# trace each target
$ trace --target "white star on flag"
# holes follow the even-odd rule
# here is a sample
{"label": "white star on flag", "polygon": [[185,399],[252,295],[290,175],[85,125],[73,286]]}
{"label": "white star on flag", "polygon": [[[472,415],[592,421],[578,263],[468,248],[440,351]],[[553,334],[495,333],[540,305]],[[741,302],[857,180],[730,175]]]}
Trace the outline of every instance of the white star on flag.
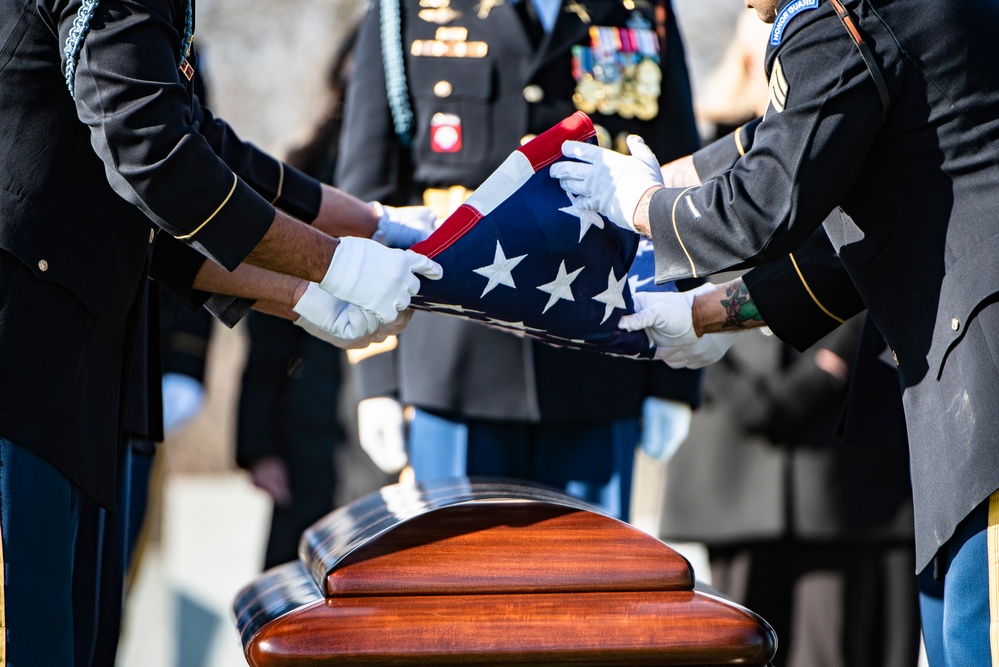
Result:
{"label": "white star on flag", "polygon": [[560,265],[556,279],[552,282],[541,285],[536,288],[551,295],[545,307],[542,312],[545,313],[560,300],[574,301],[571,289],[571,284],[582,271],[583,267],[577,269],[571,273],[567,273],[564,259]]}
{"label": "white star on flag", "polygon": [[597,301],[605,304],[605,312],[601,324],[607,320],[615,308],[625,309],[626,305],[623,295],[623,290],[628,281],[628,274],[624,274],[620,280],[616,279],[612,268],[609,273],[607,290],[591,298]]}
{"label": "white star on flag", "polygon": [[486,277],[488,282],[479,298],[483,297],[498,285],[503,285],[516,288],[512,275],[512,271],[527,255],[507,259],[499,241],[497,241],[493,263],[474,270],[473,272]]}
{"label": "white star on flag", "polygon": [[587,210],[581,210],[575,207],[575,197],[568,193],[566,193],[570,201],[570,206],[559,209],[560,211],[578,218],[580,222],[580,231],[579,240],[582,241],[586,233],[591,227],[604,228],[604,222],[600,215],[593,211]]}

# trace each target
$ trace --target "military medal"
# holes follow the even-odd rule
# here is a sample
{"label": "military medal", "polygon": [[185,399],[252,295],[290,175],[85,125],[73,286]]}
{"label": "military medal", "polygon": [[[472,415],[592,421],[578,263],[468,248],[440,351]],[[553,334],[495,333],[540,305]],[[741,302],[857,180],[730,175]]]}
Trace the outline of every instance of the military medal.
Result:
{"label": "military medal", "polygon": [[659,43],[650,23],[636,11],[626,28],[599,26],[591,26],[589,30],[590,46],[577,45],[572,48],[572,74],[576,84],[572,98],[575,108],[588,114],[596,112],[606,115],[616,114],[625,119],[651,120],[658,115],[661,90],[662,72],[659,63]]}

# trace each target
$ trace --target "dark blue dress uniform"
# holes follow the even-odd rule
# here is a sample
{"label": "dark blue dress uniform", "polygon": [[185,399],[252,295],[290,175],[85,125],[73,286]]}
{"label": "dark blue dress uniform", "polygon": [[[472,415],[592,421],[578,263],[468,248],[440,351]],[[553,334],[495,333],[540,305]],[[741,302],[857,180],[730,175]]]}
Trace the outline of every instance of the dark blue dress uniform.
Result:
{"label": "dark blue dress uniform", "polygon": [[[5,620],[0,651],[13,664],[74,664],[89,664],[93,648],[84,628],[97,607],[72,582],[74,549],[80,542],[80,505],[85,499],[113,509],[118,453],[123,444],[124,402],[149,265],[156,277],[199,305],[209,297],[189,287],[206,254],[233,269],[268,230],[276,204],[309,221],[318,213],[320,186],[242,141],[193,95],[189,49],[195,8],[184,0],[145,3],[131,0],[9,2],[0,10],[0,126],[6,139],[0,152],[0,443]],[[156,236],[154,258],[148,257]]]}
{"label": "dark blue dress uniform", "polygon": [[[781,2],[766,57],[772,101],[743,156],[725,173],[697,188],[658,191],[650,209],[659,280],[670,280],[783,257],[804,241],[821,223],[837,250],[840,269],[812,271],[807,259],[792,266],[810,299],[862,300],[893,351],[901,378],[911,454],[918,567],[921,571],[937,556],[939,575],[945,575],[944,607],[949,604],[946,641],[952,648],[970,633],[982,632],[989,619],[986,591],[999,585],[999,576],[989,575],[981,527],[999,525],[999,503],[988,503],[999,485],[999,452],[994,339],[999,270],[993,208],[999,199],[996,144],[999,139],[999,48],[993,36],[999,23],[999,5],[984,1],[963,2],[855,0],[843,3],[852,18],[846,27],[839,16],[838,0]],[[976,595],[956,595],[962,583],[974,580]],[[988,650],[972,656],[967,664],[988,664]],[[969,649],[988,649],[988,641],[980,634]],[[858,37],[866,44],[868,59],[855,44]]]}
{"label": "dark blue dress uniform", "polygon": [[[633,107],[591,114],[607,144],[622,143],[628,133],[642,134],[660,157],[683,156],[698,146],[681,39],[667,2],[626,2],[611,0],[560,3],[555,23],[548,34],[532,21],[533,0],[515,2],[402,0],[398,38],[407,85],[403,93],[413,115],[409,148],[396,134],[384,73],[382,35],[385,3],[373,3],[359,34],[354,75],[349,89],[337,185],[360,198],[414,204],[427,189],[433,195],[475,188],[523,141],[551,127],[575,111],[574,95],[582,106],[592,103],[593,79],[587,79],[598,52],[630,25],[651,49],[666,45],[662,68],[649,73],[655,96],[632,96]],[[561,439],[555,459],[525,465],[490,460],[478,469],[471,463],[459,472],[519,476],[564,486],[571,466],[585,479],[609,480],[613,470],[622,474],[620,510],[626,515],[630,473],[643,397],[653,395],[695,404],[699,393],[699,373],[549,347],[458,319],[418,313],[399,339],[397,350],[367,358],[357,366],[361,398],[394,394],[420,410],[414,433],[419,439],[426,414],[464,425],[497,458],[515,459],[516,439]],[[613,425],[623,420],[631,425],[624,456],[610,460]],[[468,456],[474,457],[475,444],[470,442]],[[583,440],[595,441],[589,451]]]}

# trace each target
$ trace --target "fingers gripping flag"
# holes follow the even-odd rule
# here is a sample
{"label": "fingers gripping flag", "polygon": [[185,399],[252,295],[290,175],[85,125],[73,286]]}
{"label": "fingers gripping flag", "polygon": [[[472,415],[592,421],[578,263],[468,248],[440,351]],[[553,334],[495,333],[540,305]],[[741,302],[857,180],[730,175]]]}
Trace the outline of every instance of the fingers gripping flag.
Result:
{"label": "fingers gripping flag", "polygon": [[644,331],[628,332],[617,328],[621,316],[633,313],[632,290],[674,290],[673,285],[655,286],[651,243],[607,221],[595,212],[576,209],[572,199],[548,173],[550,165],[563,158],[560,147],[565,140],[591,141],[596,133],[588,116],[579,112],[514,151],[494,173],[428,238],[411,248],[441,263],[445,275],[438,281],[422,280],[421,291],[412,301],[413,308],[464,317],[535,338],[553,345],[638,358],[652,358],[655,348]]}

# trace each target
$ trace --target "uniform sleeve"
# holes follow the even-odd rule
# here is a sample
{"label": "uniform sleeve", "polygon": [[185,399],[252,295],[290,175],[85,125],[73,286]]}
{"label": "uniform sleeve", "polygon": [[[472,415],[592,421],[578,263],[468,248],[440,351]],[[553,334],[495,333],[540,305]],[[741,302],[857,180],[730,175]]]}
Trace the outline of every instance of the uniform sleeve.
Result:
{"label": "uniform sleeve", "polygon": [[758,118],[738,128],[730,134],[715,141],[692,155],[695,169],[701,181],[705,182],[732,168],[735,164],[745,153],[751,149],[756,129],[763,118]]}
{"label": "uniform sleeve", "polygon": [[407,194],[399,192],[398,174],[402,171],[399,161],[403,158],[404,152],[395,134],[386,88],[386,82],[381,51],[379,2],[374,1],[362,23],[355,49],[354,70],[348,87],[336,174],[334,182],[338,188],[363,200],[375,200],[391,204],[409,203],[399,200]]}
{"label": "uniform sleeve", "polygon": [[662,189],[654,195],[649,211],[655,250],[657,283],[693,275],[705,275],[781,258],[803,242],[843,199],[860,176],[869,150],[883,121],[879,94],[860,55],[828,2],[819,7],[796,18],[778,52],[767,54],[771,72],[771,101],[763,120],[758,124],[751,148],[730,169],[700,186],[684,189]]}
{"label": "uniform sleeve", "polygon": [[[181,37],[173,22],[176,6],[165,0],[105,0],[98,5],[83,42],[74,80],[76,107],[79,118],[91,128],[92,145],[103,163],[110,183],[118,194],[141,209],[161,228],[232,271],[257,244],[273,220],[274,208],[226,165],[199,130],[191,100],[178,69]],[[60,35],[64,40],[69,34],[76,15],[68,13],[61,18]]]}
{"label": "uniform sleeve", "polygon": [[801,247],[775,261],[756,267],[744,275],[743,279],[757,308],[769,328],[780,338],[800,351],[804,351],[841,324],[865,308],[862,300],[823,229],[819,227]]}
{"label": "uniform sleeve", "polygon": [[321,196],[321,189],[318,181],[263,151],[251,143],[243,141],[225,121],[214,116],[209,109],[195,100],[195,118],[201,132],[215,152],[243,181],[270,203],[302,221],[311,223],[318,216]]}

